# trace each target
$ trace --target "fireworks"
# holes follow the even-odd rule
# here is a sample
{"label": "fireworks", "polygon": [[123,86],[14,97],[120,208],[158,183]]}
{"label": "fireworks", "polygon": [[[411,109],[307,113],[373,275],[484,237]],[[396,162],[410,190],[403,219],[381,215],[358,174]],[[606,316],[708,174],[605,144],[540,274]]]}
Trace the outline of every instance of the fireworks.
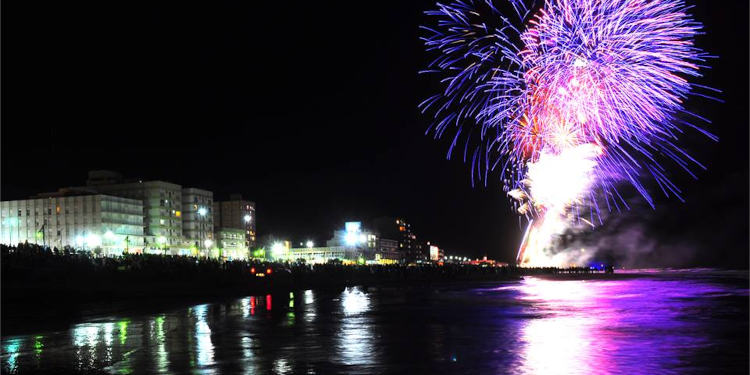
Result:
{"label": "fireworks", "polygon": [[431,129],[437,139],[451,129],[452,138],[448,158],[462,140],[464,161],[472,161],[472,180],[487,183],[490,171],[496,170],[517,211],[531,220],[518,256],[521,264],[548,265],[543,254],[555,235],[561,233],[584,206],[590,212],[588,224],[601,223],[599,199],[611,210],[628,206],[614,186],[625,180],[653,206],[653,199],[644,181],[653,180],[666,196],[680,197],[680,190],[669,180],[663,164],[667,159],[693,175],[692,168],[705,168],[678,146],[678,136],[689,127],[715,140],[715,136],[692,122],[708,121],[685,110],[683,104],[689,95],[709,96],[715,90],[689,82],[689,77],[698,77],[709,56],[694,45],[693,38],[701,32],[701,25],[689,17],[687,5],[680,0],[548,0],[536,9],[522,0],[508,0],[499,5],[489,1],[457,1],[427,12],[437,23],[424,27],[427,35],[423,38],[427,50],[440,53],[424,72],[439,76],[442,89],[419,106],[435,115]]}

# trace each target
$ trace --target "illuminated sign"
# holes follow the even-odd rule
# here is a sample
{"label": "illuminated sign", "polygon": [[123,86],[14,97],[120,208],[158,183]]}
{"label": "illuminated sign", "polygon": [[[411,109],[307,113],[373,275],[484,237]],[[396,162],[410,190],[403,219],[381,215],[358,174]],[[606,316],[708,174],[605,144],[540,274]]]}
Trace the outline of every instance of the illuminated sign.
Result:
{"label": "illuminated sign", "polygon": [[346,222],[345,224],[345,228],[346,232],[352,233],[353,232],[360,232],[361,230],[361,222]]}
{"label": "illuminated sign", "polygon": [[432,246],[432,244],[429,248],[430,258],[432,260],[438,260],[439,258],[439,248],[436,246]]}

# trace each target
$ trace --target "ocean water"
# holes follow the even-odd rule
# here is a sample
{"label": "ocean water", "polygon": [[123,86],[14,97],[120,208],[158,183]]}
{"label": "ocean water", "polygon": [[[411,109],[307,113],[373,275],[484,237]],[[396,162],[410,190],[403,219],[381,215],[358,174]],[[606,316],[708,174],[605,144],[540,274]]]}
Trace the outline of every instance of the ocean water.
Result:
{"label": "ocean water", "polygon": [[684,270],[680,271],[641,271],[607,280],[558,280],[528,277],[522,281],[407,288],[353,287],[325,291],[303,290],[288,293],[240,298],[217,303],[108,316],[93,316],[61,330],[2,337],[2,371],[25,373],[73,373],[78,372],[128,374],[158,373],[231,374],[357,374],[400,373],[513,374],[748,374],[748,271]]}

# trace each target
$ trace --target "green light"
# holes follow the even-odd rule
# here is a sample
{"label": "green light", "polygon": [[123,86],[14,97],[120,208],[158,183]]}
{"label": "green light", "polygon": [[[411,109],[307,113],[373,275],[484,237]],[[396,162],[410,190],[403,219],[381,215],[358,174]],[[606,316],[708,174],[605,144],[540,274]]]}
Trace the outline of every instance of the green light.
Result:
{"label": "green light", "polygon": [[39,335],[35,336],[34,337],[34,343],[35,353],[37,357],[38,358],[41,354],[43,350],[44,345],[42,341],[43,336]]}
{"label": "green light", "polygon": [[265,251],[264,247],[259,249],[252,252],[254,258],[265,258]]}
{"label": "green light", "polygon": [[119,332],[120,344],[123,346],[127,339],[127,329],[129,322],[128,320],[125,320],[118,322]]}
{"label": "green light", "polygon": [[44,236],[43,232],[39,231],[38,230],[35,234],[36,239],[43,239],[44,237]]}

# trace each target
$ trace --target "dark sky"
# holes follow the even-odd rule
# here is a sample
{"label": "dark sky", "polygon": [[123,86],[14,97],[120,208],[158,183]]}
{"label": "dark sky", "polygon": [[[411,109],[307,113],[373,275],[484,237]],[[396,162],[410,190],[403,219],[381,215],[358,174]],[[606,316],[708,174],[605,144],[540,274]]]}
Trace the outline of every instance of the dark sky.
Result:
{"label": "dark sky", "polygon": [[[219,199],[235,191],[257,202],[259,234],[298,239],[311,237],[321,242],[345,220],[399,215],[410,220],[417,235],[458,253],[512,260],[520,235],[519,223],[499,185],[471,188],[469,168],[459,160],[445,160],[448,143],[424,135],[428,119],[420,115],[415,106],[430,93],[425,78],[415,73],[429,61],[418,39],[418,25],[424,21],[423,11],[433,6],[433,2],[399,1],[365,2],[220,2],[160,4],[153,2],[45,2],[3,2],[2,20],[2,199],[15,199],[65,186],[82,184],[89,169],[113,169],[134,177],[165,180],[213,190]],[[687,106],[713,120],[710,129],[722,138],[718,144],[688,131],[686,145],[710,167],[695,182],[674,171],[688,202],[660,198],[657,210],[633,210],[622,217],[649,223],[649,234],[668,246],[679,241],[695,247],[682,263],[747,267],[748,252],[748,2],[695,0],[694,16],[706,25],[706,33],[697,43],[720,57],[710,63],[713,67],[702,83],[722,89],[725,104],[693,100]]]}

